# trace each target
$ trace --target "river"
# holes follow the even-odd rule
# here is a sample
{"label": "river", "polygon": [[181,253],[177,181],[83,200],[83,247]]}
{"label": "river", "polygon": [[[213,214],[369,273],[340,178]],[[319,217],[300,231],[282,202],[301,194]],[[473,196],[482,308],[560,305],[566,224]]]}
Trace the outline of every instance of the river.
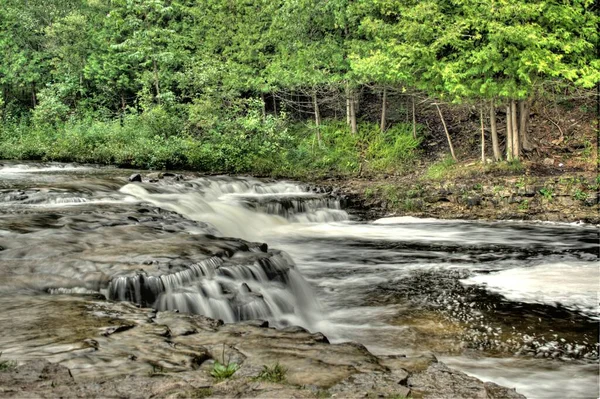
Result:
{"label": "river", "polygon": [[[332,342],[358,341],[375,354],[415,355],[429,350],[449,365],[479,378],[512,387],[531,398],[570,397],[598,397],[598,293],[599,283],[597,226],[524,222],[479,222],[393,217],[370,221],[362,220],[336,198],[300,183],[227,176],[209,177],[191,173],[159,175],[142,172],[144,183],[128,183],[129,171],[115,168],[79,165],[5,162],[0,168],[0,297],[5,306],[27,309],[48,295],[100,295],[115,300],[126,300],[157,308],[198,313],[232,322],[242,319],[266,319],[276,326],[299,325],[325,334]],[[26,353],[26,336],[9,341],[0,339],[0,351],[17,360]]]}

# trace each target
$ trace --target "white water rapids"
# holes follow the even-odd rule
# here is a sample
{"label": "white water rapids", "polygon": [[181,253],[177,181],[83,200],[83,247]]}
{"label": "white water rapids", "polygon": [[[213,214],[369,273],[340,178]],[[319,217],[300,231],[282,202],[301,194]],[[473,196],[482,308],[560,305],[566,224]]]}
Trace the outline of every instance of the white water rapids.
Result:
{"label": "white water rapids", "polygon": [[[300,183],[243,178],[187,176],[183,179],[165,178],[152,183],[127,183],[124,171],[105,168],[31,164],[0,167],[0,295],[44,290],[53,294],[99,292],[115,299],[128,300],[162,309],[176,309],[226,320],[267,318],[276,325],[298,324],[323,333],[333,341],[356,340],[375,353],[414,355],[431,350],[446,363],[478,377],[512,387],[531,398],[562,397],[598,397],[597,355],[599,307],[598,235],[595,227],[502,222],[488,223],[395,217],[372,222],[353,219],[335,197],[313,191]],[[207,235],[232,238],[226,245],[209,241],[202,244],[234,255],[203,258],[204,248],[196,247],[196,238]],[[241,249],[235,238],[258,244]],[[161,253],[160,258],[139,249],[146,246]],[[153,272],[139,274],[140,265],[152,265]],[[154,212],[153,208],[172,212],[184,218]],[[149,206],[142,215],[129,212]],[[268,243],[268,254],[259,244]],[[189,257],[192,267],[181,262]]]}

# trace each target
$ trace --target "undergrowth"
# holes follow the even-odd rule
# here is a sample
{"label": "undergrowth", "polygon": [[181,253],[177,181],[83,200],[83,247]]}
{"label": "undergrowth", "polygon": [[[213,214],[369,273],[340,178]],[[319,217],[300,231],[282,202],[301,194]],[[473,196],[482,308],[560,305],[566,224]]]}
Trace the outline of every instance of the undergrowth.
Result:
{"label": "undergrowth", "polygon": [[177,112],[170,113],[159,105],[145,112],[124,114],[118,120],[93,115],[60,122],[36,119],[15,121],[7,120],[0,126],[0,159],[14,159],[108,164],[120,166],[153,169],[190,169],[198,171],[296,177],[335,175],[354,175],[363,170],[387,172],[397,170],[407,170],[418,156],[420,140],[412,138],[411,125],[399,124],[381,134],[376,124],[360,124],[359,134],[353,135],[345,123],[337,121],[325,121],[319,128],[321,140],[317,140],[317,129],[313,123],[291,123],[284,114],[263,118],[259,110],[249,105],[242,114],[226,117],[214,117],[208,124],[206,114],[190,113],[187,119]]}

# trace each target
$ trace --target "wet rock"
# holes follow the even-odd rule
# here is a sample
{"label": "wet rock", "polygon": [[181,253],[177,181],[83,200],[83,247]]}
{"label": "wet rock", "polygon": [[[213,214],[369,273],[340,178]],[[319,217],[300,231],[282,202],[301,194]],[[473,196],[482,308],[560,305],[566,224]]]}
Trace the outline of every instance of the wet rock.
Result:
{"label": "wet rock", "polygon": [[488,394],[488,398],[507,399],[523,399],[526,397],[523,395],[518,393],[515,389],[511,389],[503,387],[491,382],[485,382],[484,386]]}
{"label": "wet rock", "polygon": [[[37,388],[41,388],[58,384],[70,384],[74,382],[72,374],[68,368],[59,364],[51,363],[46,360],[37,360],[27,362],[12,370],[0,372],[0,387],[7,387],[16,388],[24,384],[28,384]],[[3,390],[0,388],[0,393]]]}
{"label": "wet rock", "polygon": [[368,374],[360,373],[355,374],[330,388],[328,391],[337,397],[350,398],[381,397],[408,397],[410,393],[410,388],[399,383],[398,378],[392,375],[383,373],[374,373]]}
{"label": "wet rock", "polygon": [[269,322],[264,320],[247,320],[240,323],[245,324],[252,326],[262,328],[268,328],[269,326]]}
{"label": "wet rock", "polygon": [[410,376],[408,380],[408,385],[415,395],[425,398],[474,398],[489,399],[496,398],[500,399],[506,397],[524,399],[525,397],[508,388],[503,388],[494,384],[496,386],[486,386],[482,381],[461,372],[450,369],[442,363],[435,363],[428,367],[426,371]]}
{"label": "wet rock", "polygon": [[413,373],[421,372],[428,369],[433,364],[437,363],[438,361],[434,354],[430,352],[428,352],[421,355],[408,357],[404,356],[382,356],[381,364],[393,370],[401,370]]}
{"label": "wet rock", "polygon": [[481,197],[477,196],[471,196],[473,197],[468,197],[466,202],[468,207],[472,207],[481,205],[482,200]]}
{"label": "wet rock", "polygon": [[140,174],[138,173],[137,173],[129,176],[128,180],[131,182],[142,182],[142,178]]}

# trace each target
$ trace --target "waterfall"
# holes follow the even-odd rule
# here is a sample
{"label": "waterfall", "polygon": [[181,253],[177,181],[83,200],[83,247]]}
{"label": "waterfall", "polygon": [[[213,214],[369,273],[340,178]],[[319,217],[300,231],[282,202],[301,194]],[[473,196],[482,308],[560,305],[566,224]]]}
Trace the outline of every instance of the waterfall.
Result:
{"label": "waterfall", "polygon": [[298,324],[309,327],[318,320],[319,306],[309,285],[295,267],[293,260],[284,252],[270,249],[264,244],[254,243],[281,227],[296,223],[330,222],[347,220],[348,216],[337,199],[309,191],[307,187],[288,182],[264,183],[253,179],[227,178],[223,177],[178,181],[172,179],[151,184],[128,184],[121,188],[120,192],[144,202],[208,225],[204,233],[225,237],[235,237],[250,241],[248,251],[230,250],[191,265],[182,265],[179,269],[164,273],[149,274],[145,271],[116,276],[110,281],[106,294],[109,299],[129,301],[161,310],[172,310],[200,314],[230,322],[255,319],[265,319],[277,325]]}

